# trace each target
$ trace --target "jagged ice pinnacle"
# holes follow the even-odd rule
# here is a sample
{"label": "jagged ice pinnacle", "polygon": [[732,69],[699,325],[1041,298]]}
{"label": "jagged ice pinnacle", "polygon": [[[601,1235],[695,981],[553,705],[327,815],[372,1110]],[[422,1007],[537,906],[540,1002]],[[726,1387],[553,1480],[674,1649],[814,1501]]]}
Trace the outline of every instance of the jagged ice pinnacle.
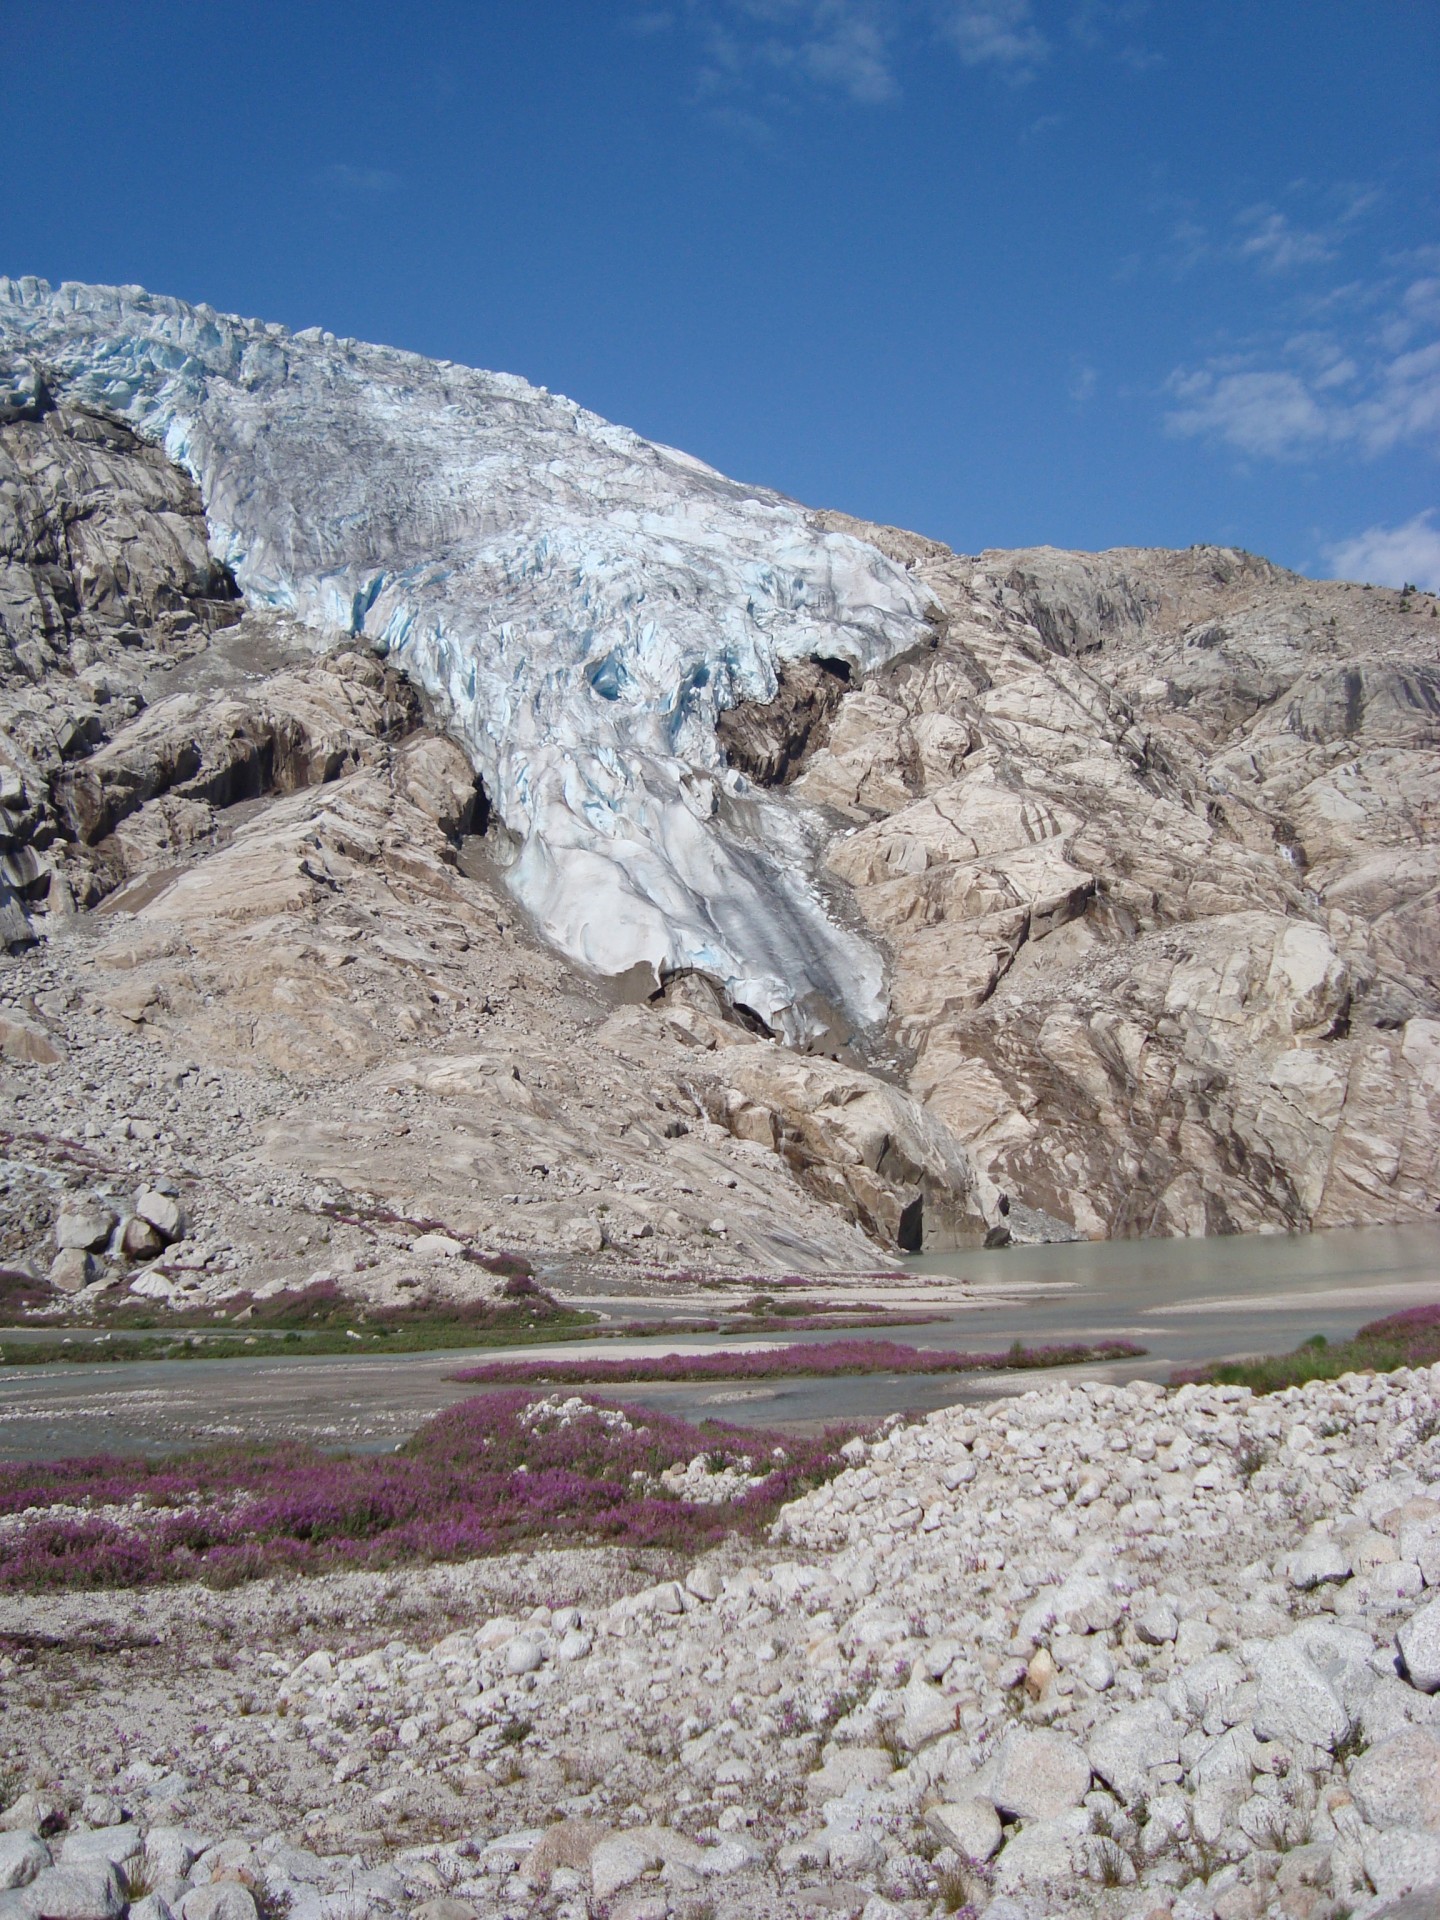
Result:
{"label": "jagged ice pinnacle", "polygon": [[229,316],[129,288],[0,279],[0,389],[46,384],[59,399],[112,412],[163,447],[200,485],[214,551],[230,565],[250,604],[286,610],[322,636],[355,635],[389,655],[427,694],[470,754],[511,845],[506,883],[542,930],[575,960],[601,974],[698,968],[794,1040],[822,1031],[832,1015],[862,1027],[883,1013],[883,972],[875,951],[828,915],[805,865],[803,816],[725,768],[714,725],[725,707],[773,698],[783,663],[818,654],[869,669],[925,639],[933,608],[926,590],[872,546],[816,525],[794,501],[742,484],[522,380],[308,331]]}

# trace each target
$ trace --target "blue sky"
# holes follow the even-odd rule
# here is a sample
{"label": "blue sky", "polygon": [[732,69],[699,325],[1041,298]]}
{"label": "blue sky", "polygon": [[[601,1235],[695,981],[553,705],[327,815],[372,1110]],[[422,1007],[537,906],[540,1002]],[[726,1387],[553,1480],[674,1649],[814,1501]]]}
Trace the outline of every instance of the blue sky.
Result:
{"label": "blue sky", "polygon": [[1440,584],[1440,254],[1435,167],[1440,94],[1440,8],[1426,0],[1311,0],[1303,7],[1168,0],[513,0],[179,4],[6,0],[0,271],[140,284],[217,306],[520,373],[750,481],[936,536],[958,546],[1238,543],[1305,570]]}

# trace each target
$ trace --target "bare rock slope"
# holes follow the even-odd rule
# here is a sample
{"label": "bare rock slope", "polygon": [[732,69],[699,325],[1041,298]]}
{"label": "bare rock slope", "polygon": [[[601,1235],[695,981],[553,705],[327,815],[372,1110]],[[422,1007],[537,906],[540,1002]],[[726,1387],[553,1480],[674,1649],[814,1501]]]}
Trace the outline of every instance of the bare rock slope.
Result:
{"label": "bare rock slope", "polygon": [[988,553],[973,561],[908,535],[869,530],[943,602],[949,626],[937,644],[881,671],[840,701],[790,790],[839,819],[825,859],[890,950],[894,1040],[916,1090],[999,1188],[1093,1235],[1326,1227],[1432,1217],[1440,1194],[1440,853],[1440,628],[1434,596],[1308,581],[1237,550]]}

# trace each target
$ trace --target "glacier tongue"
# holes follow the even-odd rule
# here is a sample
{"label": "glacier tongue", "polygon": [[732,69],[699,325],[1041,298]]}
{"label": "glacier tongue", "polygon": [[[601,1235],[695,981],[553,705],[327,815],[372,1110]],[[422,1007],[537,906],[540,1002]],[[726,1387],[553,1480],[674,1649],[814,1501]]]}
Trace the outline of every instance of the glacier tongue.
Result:
{"label": "glacier tongue", "polygon": [[119,414],[189,470],[202,490],[215,551],[228,561],[250,603],[285,608],[321,633],[363,635],[420,683],[468,751],[517,850],[506,883],[542,929],[574,959],[602,973],[699,967],[793,1040],[817,1034],[832,1014],[861,1027],[883,1013],[883,970],[873,949],[830,919],[807,874],[796,813],[725,769],[714,726],[723,708],[773,698],[783,662],[820,654],[866,670],[924,639],[933,606],[925,589],[863,541],[815,528],[795,502],[724,476],[518,378],[215,312],[141,291],[0,278],[0,375],[21,390],[37,371],[58,398]]}

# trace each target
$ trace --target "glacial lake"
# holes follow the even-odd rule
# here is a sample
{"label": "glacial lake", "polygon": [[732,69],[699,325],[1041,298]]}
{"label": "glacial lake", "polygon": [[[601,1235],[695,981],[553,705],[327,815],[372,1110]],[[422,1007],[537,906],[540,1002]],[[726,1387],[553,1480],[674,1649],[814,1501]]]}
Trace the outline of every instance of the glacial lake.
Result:
{"label": "glacial lake", "polygon": [[[1180,1241],[1115,1242],[919,1256],[882,1289],[886,1303],[921,1311],[933,1300],[935,1318],[892,1335],[910,1345],[999,1352],[1018,1339],[1030,1344],[1125,1338],[1147,1348],[1144,1359],[1064,1371],[1061,1377],[1166,1378],[1174,1364],[1284,1350],[1317,1333],[1336,1340],[1382,1314],[1440,1299],[1440,1228]],[[433,1413],[474,1391],[448,1378],[461,1366],[496,1355],[452,1350],[430,1354],[293,1356],[249,1359],[13,1368],[0,1371],[0,1459],[50,1458],[106,1451],[156,1453],[215,1439],[306,1438],[326,1447],[391,1448]],[[1055,1376],[1008,1372],[942,1376],[876,1375],[744,1383],[627,1385],[611,1395],[689,1418],[796,1427],[998,1397]],[[712,1335],[513,1349],[523,1358],[705,1351],[721,1343]],[[626,1311],[659,1311],[661,1302],[633,1300]],[[753,1347],[786,1342],[752,1338],[727,1344]],[[807,1343],[836,1335],[796,1334],[788,1338]]]}

